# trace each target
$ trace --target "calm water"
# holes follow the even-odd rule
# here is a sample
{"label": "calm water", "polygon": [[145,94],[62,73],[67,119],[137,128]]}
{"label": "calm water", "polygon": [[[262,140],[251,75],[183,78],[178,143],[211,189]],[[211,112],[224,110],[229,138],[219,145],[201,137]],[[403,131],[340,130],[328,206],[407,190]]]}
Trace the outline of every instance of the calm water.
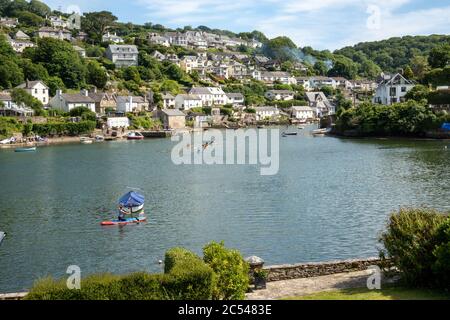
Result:
{"label": "calm water", "polygon": [[[0,229],[8,234],[0,247],[0,292],[16,291],[29,288],[34,279],[47,275],[64,276],[67,265],[78,264],[84,275],[94,272],[122,273],[142,270],[159,271],[158,261],[169,247],[183,246],[200,253],[203,245],[212,240],[225,240],[227,246],[238,248],[246,256],[255,254],[265,259],[268,264],[290,263],[373,256],[377,254],[377,237],[382,230],[389,212],[401,206],[424,205],[450,210],[450,149],[449,142],[435,141],[345,140],[330,137],[312,138],[306,130],[296,137],[280,138],[280,170],[276,176],[260,176],[258,167],[246,165],[210,166],[173,166],[170,156],[173,143],[168,139],[83,145],[79,144],[44,147],[32,154],[19,154],[9,150],[0,150]],[[146,199],[146,212],[150,221],[143,225],[101,228],[98,222],[112,218],[116,200],[127,190],[127,186],[143,188]]]}

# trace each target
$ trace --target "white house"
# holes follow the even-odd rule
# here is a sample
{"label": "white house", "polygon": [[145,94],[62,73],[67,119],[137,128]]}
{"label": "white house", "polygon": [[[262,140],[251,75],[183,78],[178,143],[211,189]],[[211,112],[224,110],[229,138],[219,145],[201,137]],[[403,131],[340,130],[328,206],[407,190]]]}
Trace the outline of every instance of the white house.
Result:
{"label": "white house", "polygon": [[226,104],[228,99],[224,91],[219,87],[193,87],[189,92],[189,94],[194,95],[195,95],[201,98],[203,106],[225,105]]}
{"label": "white house", "polygon": [[116,100],[117,106],[117,107],[116,111],[125,113],[130,112],[139,112],[143,111],[147,108],[149,104],[145,97],[137,96],[118,96]]}
{"label": "white house", "polygon": [[128,128],[130,124],[128,117],[108,117],[107,120],[107,127],[110,128]]}
{"label": "white house", "polygon": [[296,78],[292,76],[289,72],[279,71],[265,71],[260,74],[261,78],[260,80],[270,84],[276,82],[278,82],[282,84],[297,84]]}
{"label": "white house", "polygon": [[241,93],[226,93],[227,99],[227,104],[230,104],[234,106],[243,106],[244,104],[245,99],[243,94]]}
{"label": "white house", "polygon": [[41,81],[29,81],[27,80],[26,82],[16,87],[22,89],[23,89],[28,93],[38,100],[44,105],[47,105],[49,102],[49,88]]}
{"label": "white house", "polygon": [[329,86],[333,88],[334,89],[336,89],[337,85],[335,80],[333,78],[322,76],[316,76],[310,78],[310,83],[311,87],[315,88],[319,88],[325,86]]}
{"label": "white house", "polygon": [[280,112],[278,109],[278,108],[270,106],[266,106],[262,107],[257,107],[255,108],[256,120],[264,120],[271,119],[275,118],[279,116]]}
{"label": "white house", "polygon": [[109,45],[105,53],[106,57],[112,61],[117,68],[123,67],[138,66],[138,57],[139,53],[136,45]]}
{"label": "white house", "polygon": [[102,36],[102,41],[105,42],[112,42],[116,44],[120,44],[125,42],[124,41],[123,38],[122,38],[115,33],[112,33],[108,32]]}
{"label": "white house", "polygon": [[65,94],[59,89],[56,94],[50,101],[49,105],[54,109],[58,109],[63,111],[68,112],[73,109],[79,107],[85,107],[89,109],[93,112],[95,112],[95,101],[88,96],[88,92],[84,91],[83,93],[69,94]]}
{"label": "white house", "polygon": [[168,38],[160,35],[161,34],[155,33],[149,33],[147,37],[149,43],[154,44],[161,45],[166,47],[170,47],[170,42]]}
{"label": "white house", "polygon": [[170,108],[175,108],[175,98],[171,93],[165,92],[162,95],[163,104],[163,108],[165,109]]}
{"label": "white house", "polygon": [[292,113],[292,117],[296,119],[305,121],[306,120],[315,118],[315,110],[312,108],[308,106],[293,106],[291,109]]}
{"label": "white house", "polygon": [[10,93],[8,92],[1,92],[0,90],[0,102],[2,102],[2,106],[0,106],[0,116],[33,116],[34,112],[34,110],[30,108],[23,105],[17,105],[13,100]]}
{"label": "white house", "polygon": [[72,35],[70,31],[65,29],[61,29],[52,27],[41,27],[37,32],[38,37],[41,38],[48,38],[46,37],[62,40],[66,40],[71,41],[72,39]]}
{"label": "white house", "polygon": [[7,39],[9,43],[15,52],[20,53],[22,53],[25,49],[26,48],[31,47],[35,47],[36,45],[31,41],[29,36],[23,32],[19,30],[14,36],[14,38],[10,38],[7,34]]}
{"label": "white house", "polygon": [[64,28],[68,27],[67,26],[67,24],[66,20],[62,19],[62,17],[60,16],[49,16],[48,19],[53,27]]}
{"label": "white house", "polygon": [[293,100],[295,95],[295,92],[290,90],[270,90],[265,93],[265,96],[267,99],[279,101],[284,101]]}
{"label": "white house", "polygon": [[177,109],[186,110],[193,109],[191,108],[203,107],[202,99],[197,95],[191,94],[178,94],[175,98],[175,108]]}
{"label": "white house", "polygon": [[335,113],[335,106],[329,102],[327,98],[324,93],[319,91],[320,92],[306,92],[306,97],[310,107],[314,109],[316,116],[320,117],[333,114]]}
{"label": "white house", "polygon": [[399,73],[392,75],[382,75],[382,79],[379,83],[372,102],[387,105],[391,105],[391,104],[403,101],[405,94],[415,86],[415,82],[407,79]]}
{"label": "white house", "polygon": [[339,87],[345,89],[351,89],[352,87],[352,83],[350,81],[343,77],[332,77],[332,78],[335,82],[336,83],[336,87]]}
{"label": "white house", "polygon": [[296,77],[297,85],[302,85],[305,90],[308,91],[311,89],[310,78],[308,77]]}

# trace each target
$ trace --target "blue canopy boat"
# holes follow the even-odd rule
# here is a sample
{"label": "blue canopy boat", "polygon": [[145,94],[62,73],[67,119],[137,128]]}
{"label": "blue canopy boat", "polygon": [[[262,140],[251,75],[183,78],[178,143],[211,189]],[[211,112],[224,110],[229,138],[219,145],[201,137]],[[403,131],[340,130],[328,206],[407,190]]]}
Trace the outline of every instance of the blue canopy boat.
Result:
{"label": "blue canopy boat", "polygon": [[[134,191],[130,191],[124,195],[119,199],[119,219],[107,221],[102,222],[101,225],[105,226],[114,225],[123,225],[143,222],[147,220],[144,214],[144,209],[145,197],[142,195]],[[131,217],[126,217],[128,215]]]}
{"label": "blue canopy boat", "polygon": [[139,213],[144,210],[143,209],[145,201],[145,197],[142,195],[134,191],[130,191],[119,199],[119,205],[124,212],[128,214],[135,213]]}

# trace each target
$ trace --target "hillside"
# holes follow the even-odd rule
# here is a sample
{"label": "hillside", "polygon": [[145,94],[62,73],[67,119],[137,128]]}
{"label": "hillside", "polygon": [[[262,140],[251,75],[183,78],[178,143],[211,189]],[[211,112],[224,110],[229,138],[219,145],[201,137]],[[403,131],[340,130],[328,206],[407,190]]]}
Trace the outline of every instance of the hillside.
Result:
{"label": "hillside", "polygon": [[428,36],[412,36],[396,37],[381,41],[367,42],[359,43],[353,46],[345,47],[334,52],[334,54],[342,55],[352,59],[355,63],[365,59],[369,59],[379,66],[383,70],[387,72],[394,72],[400,68],[405,68],[410,65],[413,58],[419,56],[423,56],[427,57],[432,49],[445,43],[450,44],[450,35],[432,35]]}

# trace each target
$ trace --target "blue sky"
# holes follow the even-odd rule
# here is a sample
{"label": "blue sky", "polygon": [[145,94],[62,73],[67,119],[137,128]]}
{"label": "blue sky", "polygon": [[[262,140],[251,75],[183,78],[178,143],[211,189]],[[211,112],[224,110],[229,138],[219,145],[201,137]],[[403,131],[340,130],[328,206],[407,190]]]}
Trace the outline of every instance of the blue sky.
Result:
{"label": "blue sky", "polygon": [[365,41],[380,40],[395,36],[441,34],[450,34],[450,0],[437,0],[433,1],[419,0],[271,0],[134,0],[123,1],[113,0],[108,1],[94,0],[43,0],[54,9],[60,8],[63,12],[69,7],[75,5],[83,12],[106,10],[113,12],[121,22],[132,22],[142,24],[146,22],[159,23],[169,27],[176,27],[205,25],[212,28],[226,29],[236,32],[259,30],[263,32],[270,38],[282,35],[288,36],[299,46],[311,46],[316,49],[335,49]]}

